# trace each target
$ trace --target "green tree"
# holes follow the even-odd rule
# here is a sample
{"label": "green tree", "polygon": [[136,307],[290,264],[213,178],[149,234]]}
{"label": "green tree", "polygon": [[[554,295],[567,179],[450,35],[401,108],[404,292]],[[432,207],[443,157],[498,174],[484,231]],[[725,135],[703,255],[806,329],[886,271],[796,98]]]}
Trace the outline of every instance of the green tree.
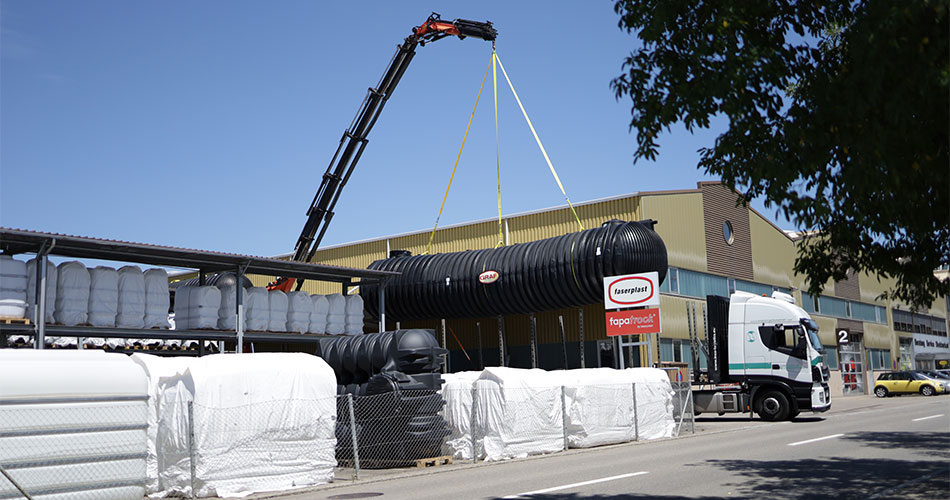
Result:
{"label": "green tree", "polygon": [[682,123],[687,129],[708,128],[712,117],[726,117],[729,126],[709,147],[701,149],[698,168],[717,176],[748,199],[763,196],[767,207],[776,207],[791,221],[814,235],[800,242],[794,270],[808,278],[811,293],[818,293],[828,279],[843,280],[850,269],[894,278],[897,284],[887,295],[916,306],[929,306],[936,297],[950,294],[950,280],[937,280],[932,271],[950,265],[950,26],[947,0],[818,0],[696,1],[664,0],[618,0],[615,5],[620,28],[636,35],[643,45],[624,60],[623,73],[611,82],[618,99],[628,96],[632,102],[631,130],[636,130],[635,160],[656,158],[658,135],[673,124]]}

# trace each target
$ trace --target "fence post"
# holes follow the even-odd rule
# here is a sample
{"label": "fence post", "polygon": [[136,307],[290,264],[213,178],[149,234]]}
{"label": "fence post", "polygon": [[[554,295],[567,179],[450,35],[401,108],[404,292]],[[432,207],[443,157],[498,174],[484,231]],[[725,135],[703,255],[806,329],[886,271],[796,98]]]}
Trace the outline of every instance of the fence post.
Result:
{"label": "fence post", "polygon": [[28,500],[33,500],[33,497],[26,492],[21,485],[17,483],[1,465],[0,468],[0,473]]}
{"label": "fence post", "polygon": [[563,444],[563,450],[567,451],[569,447],[568,431],[567,426],[567,416],[566,393],[566,388],[562,384],[561,389],[561,396],[562,418]]}
{"label": "fence post", "polygon": [[472,401],[470,415],[470,433],[472,456],[473,463],[476,463],[478,459],[477,451],[476,428],[476,419],[477,397],[477,386],[473,383],[471,392]]}
{"label": "fence post", "polygon": [[355,473],[354,475],[354,479],[358,480],[360,471],[360,462],[358,450],[358,445],[353,398],[352,393],[347,393],[347,402],[350,425],[352,447]]}
{"label": "fence post", "polygon": [[197,498],[195,489],[196,475],[196,470],[194,446],[194,408],[193,401],[188,401],[187,412],[188,410],[188,445],[189,451],[190,473],[191,497],[193,500]]}
{"label": "fence post", "polygon": [[585,363],[585,355],[584,332],[584,320],[583,309],[579,307],[578,311],[579,321],[579,336],[580,358],[580,368],[586,368]]}
{"label": "fence post", "polygon": [[635,436],[635,440],[639,442],[638,417],[637,398],[636,387],[636,383],[632,383],[632,388],[633,414],[634,420]]}

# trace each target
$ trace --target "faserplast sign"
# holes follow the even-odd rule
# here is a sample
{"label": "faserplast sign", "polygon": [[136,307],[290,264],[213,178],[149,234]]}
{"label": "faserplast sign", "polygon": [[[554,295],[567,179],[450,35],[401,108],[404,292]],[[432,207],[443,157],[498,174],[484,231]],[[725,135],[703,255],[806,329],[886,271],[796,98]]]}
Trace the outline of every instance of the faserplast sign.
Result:
{"label": "faserplast sign", "polygon": [[608,277],[604,277],[604,286],[605,294],[604,298],[605,310],[652,306],[660,306],[658,272],[653,272]]}

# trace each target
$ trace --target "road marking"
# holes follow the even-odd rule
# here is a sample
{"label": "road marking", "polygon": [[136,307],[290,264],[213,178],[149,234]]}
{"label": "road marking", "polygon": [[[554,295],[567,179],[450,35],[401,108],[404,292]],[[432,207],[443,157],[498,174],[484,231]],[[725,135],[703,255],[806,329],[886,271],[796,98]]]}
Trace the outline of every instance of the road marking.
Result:
{"label": "road marking", "polygon": [[911,420],[914,422],[936,418],[944,416],[944,414],[937,414],[939,415],[935,415],[913,419]]}
{"label": "road marking", "polygon": [[808,440],[791,443],[788,444],[788,446],[796,446],[829,439],[836,438],[844,435],[843,433],[841,434],[836,434]]}
{"label": "road marking", "polygon": [[546,493],[594,484],[604,482],[642,475],[648,474],[647,470],[638,472],[608,477],[592,480],[564,485],[545,489],[538,490],[502,497],[504,499],[517,499],[533,495]]}

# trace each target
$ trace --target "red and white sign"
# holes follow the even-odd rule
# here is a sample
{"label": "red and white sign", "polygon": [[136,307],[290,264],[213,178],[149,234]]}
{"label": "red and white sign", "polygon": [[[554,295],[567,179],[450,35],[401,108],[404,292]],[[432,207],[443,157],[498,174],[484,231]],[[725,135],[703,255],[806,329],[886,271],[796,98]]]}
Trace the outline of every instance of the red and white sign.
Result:
{"label": "red and white sign", "polygon": [[493,283],[498,280],[500,276],[498,272],[493,270],[489,270],[481,273],[478,278],[480,283],[484,284],[488,284]]}
{"label": "red and white sign", "polygon": [[656,333],[661,333],[661,328],[660,309],[655,308],[651,309],[639,309],[619,311],[606,311],[606,336],[634,335]]}
{"label": "red and white sign", "polygon": [[660,306],[658,272],[647,272],[649,273],[633,274],[621,276],[605,277],[604,282],[605,297],[604,297],[605,309],[614,309],[651,306]]}

